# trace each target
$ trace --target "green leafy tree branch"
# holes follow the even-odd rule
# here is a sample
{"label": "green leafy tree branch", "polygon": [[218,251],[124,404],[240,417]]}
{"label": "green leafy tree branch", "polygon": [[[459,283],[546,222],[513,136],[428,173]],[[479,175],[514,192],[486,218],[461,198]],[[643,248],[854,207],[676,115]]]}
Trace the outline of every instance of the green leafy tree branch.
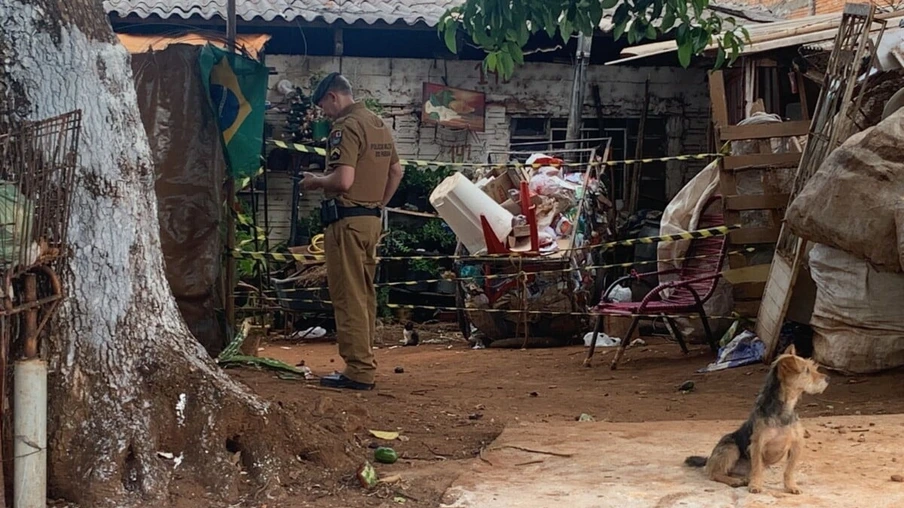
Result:
{"label": "green leafy tree branch", "polygon": [[544,31],[551,38],[559,37],[565,42],[577,33],[592,34],[599,26],[604,14],[612,17],[614,39],[626,38],[630,45],[646,40],[654,40],[661,34],[673,35],[678,48],[679,63],[685,68],[690,64],[692,56],[701,54],[710,43],[717,45],[716,68],[722,67],[726,61],[733,63],[750,38],[747,30],[730,17],[723,18],[708,10],[709,0],[467,0],[464,4],[448,10],[438,23],[438,31],[450,51],[457,53],[459,49],[458,38],[459,30],[463,31],[475,44],[486,52],[484,67],[488,72],[495,72],[506,79],[512,76],[516,67],[524,63],[523,49],[532,34]]}

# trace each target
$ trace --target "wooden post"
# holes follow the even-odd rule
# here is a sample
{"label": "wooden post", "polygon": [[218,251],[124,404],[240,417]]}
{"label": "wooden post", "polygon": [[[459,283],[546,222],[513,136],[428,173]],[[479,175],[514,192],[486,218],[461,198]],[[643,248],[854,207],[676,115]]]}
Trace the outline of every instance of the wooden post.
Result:
{"label": "wooden post", "polygon": [[[629,181],[630,185],[629,191],[627,206],[627,211],[632,214],[637,211],[639,203],[640,191],[640,187],[642,179],[642,163],[638,162],[632,165]],[[650,101],[649,78],[647,78],[645,84],[643,106],[639,123],[635,151],[635,159],[640,160],[643,156],[643,147],[645,135],[645,124],[647,119]],[[626,166],[625,171],[629,171]]]}
{"label": "wooden post", "polygon": [[[227,167],[226,192],[227,213],[226,218],[227,233],[226,244],[227,252],[224,295],[225,293],[225,311],[228,328],[233,328],[235,320],[235,303],[234,296],[236,268],[236,260],[232,255],[235,248],[235,220],[233,214],[235,210],[235,181],[231,173],[231,168]],[[234,53],[236,40],[236,0],[227,0],[227,47],[229,51]]]}
{"label": "wooden post", "polygon": [[[581,33],[578,36],[578,41],[576,53],[576,58],[573,75],[573,86],[571,96],[571,101],[567,127],[567,134],[566,139],[570,141],[566,145],[566,149],[571,150],[580,148],[583,102],[584,102],[585,70],[588,64],[591,50],[592,38]],[[573,158],[578,156],[570,154],[568,157]]]}

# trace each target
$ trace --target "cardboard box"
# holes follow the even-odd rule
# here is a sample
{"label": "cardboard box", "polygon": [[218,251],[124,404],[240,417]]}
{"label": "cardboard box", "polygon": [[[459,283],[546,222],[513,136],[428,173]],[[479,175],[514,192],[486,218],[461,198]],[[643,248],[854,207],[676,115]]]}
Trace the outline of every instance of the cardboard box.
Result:
{"label": "cardboard box", "polygon": [[506,173],[492,178],[484,185],[483,190],[487,194],[498,203],[502,203],[509,199],[508,190],[514,188],[514,186]]}

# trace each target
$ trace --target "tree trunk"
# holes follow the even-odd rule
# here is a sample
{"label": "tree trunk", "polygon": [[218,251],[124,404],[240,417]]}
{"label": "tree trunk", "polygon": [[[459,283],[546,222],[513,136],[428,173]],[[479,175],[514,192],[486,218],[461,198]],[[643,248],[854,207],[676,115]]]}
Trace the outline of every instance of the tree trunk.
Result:
{"label": "tree trunk", "polygon": [[239,479],[249,478],[269,492],[297,475],[289,469],[349,466],[346,443],[315,425],[299,425],[290,414],[261,400],[220,370],[184,325],[164,275],[151,159],[147,139],[140,120],[127,52],[115,39],[99,0],[2,0],[0,12],[0,125],[42,119],[77,109],[83,110],[79,165],[72,195],[69,269],[62,275],[67,295],[42,351],[50,366],[49,449],[50,495],[87,506],[162,505],[175,486],[174,477],[196,482],[217,498],[234,499],[240,494]]}

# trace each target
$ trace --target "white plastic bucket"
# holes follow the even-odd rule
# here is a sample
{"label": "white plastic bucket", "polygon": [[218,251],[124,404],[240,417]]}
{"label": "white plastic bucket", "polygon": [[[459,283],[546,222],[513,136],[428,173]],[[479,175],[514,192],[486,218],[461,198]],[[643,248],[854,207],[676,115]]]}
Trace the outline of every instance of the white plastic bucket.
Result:
{"label": "white plastic bucket", "polygon": [[471,254],[482,254],[487,248],[480,220],[481,215],[485,216],[498,240],[504,244],[512,229],[513,215],[459,172],[442,181],[433,191],[429,199],[439,215],[449,226]]}

